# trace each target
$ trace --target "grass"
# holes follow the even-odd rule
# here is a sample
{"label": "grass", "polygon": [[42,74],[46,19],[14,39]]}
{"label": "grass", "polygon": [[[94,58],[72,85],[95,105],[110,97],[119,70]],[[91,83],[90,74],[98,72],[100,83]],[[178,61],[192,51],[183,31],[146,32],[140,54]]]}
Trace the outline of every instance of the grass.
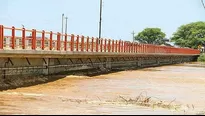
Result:
{"label": "grass", "polygon": [[160,100],[154,100],[154,98],[142,96],[141,95],[139,96],[134,99],[131,98],[127,99],[121,96],[120,97],[121,100],[125,102],[125,104],[128,104],[126,105],[130,104],[140,106],[149,107],[154,109],[159,108],[168,109],[178,111],[181,109],[181,105],[175,104],[177,103],[174,103],[176,99],[172,101],[168,102],[167,102]]}
{"label": "grass", "polygon": [[203,54],[202,53],[198,59],[198,62],[205,62],[205,53],[204,53]]}
{"label": "grass", "polygon": [[[62,99],[61,97],[62,102],[75,102],[79,104],[83,103],[90,104],[96,104],[96,103],[100,105],[107,104],[130,105],[140,106],[154,109],[163,108],[161,109],[166,109],[179,112],[182,111],[185,113],[186,112],[189,110],[195,110],[195,106],[193,104],[189,105],[187,104],[186,106],[181,104],[177,104],[175,99],[171,101],[164,101],[160,99],[155,97],[151,97],[145,96],[141,94],[140,95],[134,98],[128,98],[121,96],[120,96],[113,100],[107,100],[103,101],[98,97],[98,101],[94,100],[95,101],[86,99],[81,100],[77,99]],[[203,112],[200,112],[200,114],[203,114]]]}

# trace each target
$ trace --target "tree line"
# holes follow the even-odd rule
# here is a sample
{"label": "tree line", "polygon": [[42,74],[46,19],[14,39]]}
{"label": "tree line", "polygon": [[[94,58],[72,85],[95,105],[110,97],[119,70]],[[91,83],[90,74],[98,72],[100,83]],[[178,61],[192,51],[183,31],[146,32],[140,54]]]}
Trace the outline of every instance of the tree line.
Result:
{"label": "tree line", "polygon": [[[200,46],[205,46],[205,22],[199,21],[200,22],[195,22],[180,26],[170,39],[171,39],[171,42],[174,42],[176,46],[177,45],[181,47],[185,47],[197,49],[199,45]],[[166,34],[159,28],[147,28],[142,31],[135,36],[135,40],[139,42],[139,43],[150,44],[160,45],[165,44],[165,40]]]}

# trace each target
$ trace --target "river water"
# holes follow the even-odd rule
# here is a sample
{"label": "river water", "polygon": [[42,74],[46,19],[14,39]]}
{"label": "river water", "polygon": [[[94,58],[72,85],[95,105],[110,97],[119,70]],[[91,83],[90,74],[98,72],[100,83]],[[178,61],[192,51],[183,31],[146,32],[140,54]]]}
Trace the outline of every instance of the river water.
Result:
{"label": "river water", "polygon": [[[0,92],[0,114],[70,114],[121,114],[175,114],[196,114],[202,111],[205,111],[205,67],[199,65],[202,64],[179,64],[181,65],[164,66],[162,67],[150,68],[132,71],[124,71],[116,73],[92,77],[80,76],[68,76],[64,78],[57,81],[39,85]],[[114,101],[120,97],[118,96],[123,96],[125,98],[134,98],[141,94],[161,100],[170,102],[174,100],[175,104],[180,104],[183,110],[172,110],[164,108],[158,108],[144,107],[132,104],[126,104],[114,102],[107,102],[110,101]]]}

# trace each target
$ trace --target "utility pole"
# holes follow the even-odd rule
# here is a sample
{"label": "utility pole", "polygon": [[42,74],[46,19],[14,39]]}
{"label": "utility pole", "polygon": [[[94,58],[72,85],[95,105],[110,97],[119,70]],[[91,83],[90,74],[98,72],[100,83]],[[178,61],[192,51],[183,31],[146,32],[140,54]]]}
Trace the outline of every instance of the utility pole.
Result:
{"label": "utility pole", "polygon": [[63,40],[63,35],[64,31],[63,33],[64,27],[64,14],[62,14],[62,34],[61,32],[62,36],[61,40]]}
{"label": "utility pole", "polygon": [[67,34],[67,23],[68,17],[65,17],[66,21],[65,34]]}
{"label": "utility pole", "polygon": [[102,28],[101,30],[102,26],[102,0],[100,0],[100,16],[99,29],[99,40],[101,37],[101,32]]}
{"label": "utility pole", "polygon": [[203,0],[201,0],[201,2],[204,8],[205,8],[205,5]]}
{"label": "utility pole", "polygon": [[133,44],[135,41],[135,34],[134,30],[131,34],[133,35]]}

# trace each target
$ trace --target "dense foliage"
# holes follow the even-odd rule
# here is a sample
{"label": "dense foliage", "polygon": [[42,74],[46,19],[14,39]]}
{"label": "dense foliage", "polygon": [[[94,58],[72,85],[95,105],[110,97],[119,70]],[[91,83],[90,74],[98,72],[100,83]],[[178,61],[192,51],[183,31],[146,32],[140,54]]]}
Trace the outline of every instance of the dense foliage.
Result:
{"label": "dense foliage", "polygon": [[148,44],[153,44],[160,45],[164,43],[164,39],[166,35],[164,32],[162,32],[160,28],[147,28],[145,29],[136,36],[135,35],[135,40],[136,40],[141,43]]}
{"label": "dense foliage", "polygon": [[195,22],[185,25],[183,25],[180,27],[178,29],[173,35],[174,36],[170,39],[175,42],[175,44],[180,46],[183,47],[196,48],[194,49],[198,48],[199,45],[201,45],[201,46],[205,44],[204,41],[205,43],[205,22]]}

